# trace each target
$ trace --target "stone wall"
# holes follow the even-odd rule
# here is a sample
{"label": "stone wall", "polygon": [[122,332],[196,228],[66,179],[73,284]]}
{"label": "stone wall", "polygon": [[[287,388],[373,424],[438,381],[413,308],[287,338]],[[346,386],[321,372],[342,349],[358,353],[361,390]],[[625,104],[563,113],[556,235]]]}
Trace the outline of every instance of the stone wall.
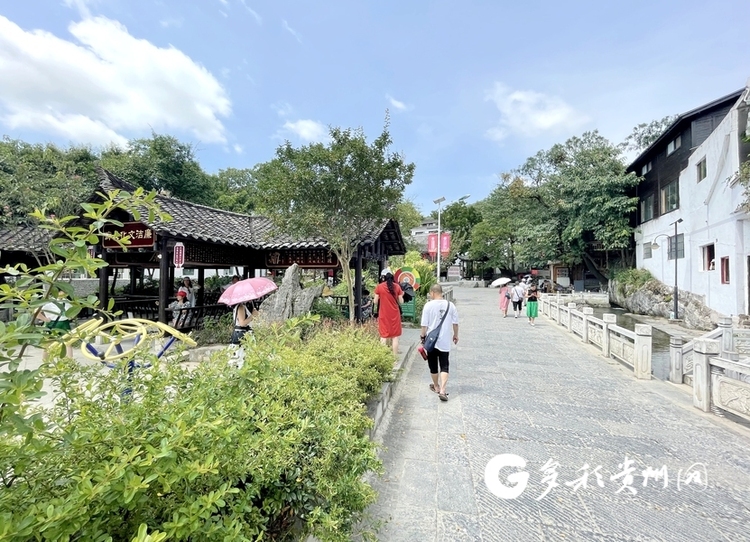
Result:
{"label": "stone wall", "polygon": [[[660,317],[669,318],[674,308],[673,294],[674,288],[666,285],[653,278],[637,290],[628,284],[620,284],[616,281],[610,281],[609,288],[609,295],[610,303],[621,307],[632,313]],[[704,297],[680,290],[678,298],[679,317],[687,328],[711,331],[718,325],[718,320],[722,315],[706,306],[704,302]]]}

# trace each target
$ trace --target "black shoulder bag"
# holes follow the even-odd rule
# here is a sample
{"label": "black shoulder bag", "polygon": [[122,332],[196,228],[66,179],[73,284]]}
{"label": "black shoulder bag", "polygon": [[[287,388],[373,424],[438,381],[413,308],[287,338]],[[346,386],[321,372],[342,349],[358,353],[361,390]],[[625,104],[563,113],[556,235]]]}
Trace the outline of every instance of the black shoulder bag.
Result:
{"label": "black shoulder bag", "polygon": [[450,309],[451,304],[447,301],[447,306],[445,311],[437,327],[428,333],[425,339],[424,344],[424,349],[428,354],[433,351],[441,333],[442,327],[445,320]]}

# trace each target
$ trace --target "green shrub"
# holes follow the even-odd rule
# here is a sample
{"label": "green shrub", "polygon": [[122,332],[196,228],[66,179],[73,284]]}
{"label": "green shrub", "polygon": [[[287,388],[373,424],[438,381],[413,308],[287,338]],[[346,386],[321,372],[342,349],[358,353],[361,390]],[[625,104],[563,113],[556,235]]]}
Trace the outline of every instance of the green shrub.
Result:
{"label": "green shrub", "polygon": [[217,320],[204,320],[202,327],[193,333],[194,340],[201,346],[217,344],[229,344],[234,327],[233,322],[233,313],[229,312],[224,314]]}
{"label": "green shrub", "polygon": [[320,316],[325,319],[337,321],[343,320],[344,317],[340,309],[332,303],[326,302],[324,298],[318,298],[315,302],[312,308],[312,313]]}
{"label": "green shrub", "polygon": [[347,540],[353,527],[376,496],[363,477],[367,472],[380,470],[374,445],[366,435],[371,424],[362,401],[377,391],[394,364],[392,356],[368,330],[349,326],[323,326],[303,341],[294,323],[260,327],[242,369],[229,368],[224,351],[190,371],[174,363],[160,363],[151,357],[152,367],[129,374],[125,366],[102,374],[98,367],[81,366],[72,360],[60,360],[45,371],[62,397],[49,416],[49,430],[32,447],[19,439],[4,439],[0,447],[0,465],[7,476],[0,497],[0,539],[24,541],[30,539],[129,540],[145,528],[156,540],[160,532],[169,540],[278,540],[313,534],[322,540]]}
{"label": "green shrub", "polygon": [[620,270],[615,273],[614,279],[618,285],[620,292],[625,294],[639,289],[655,278],[653,276],[647,269],[636,269],[630,268]]}

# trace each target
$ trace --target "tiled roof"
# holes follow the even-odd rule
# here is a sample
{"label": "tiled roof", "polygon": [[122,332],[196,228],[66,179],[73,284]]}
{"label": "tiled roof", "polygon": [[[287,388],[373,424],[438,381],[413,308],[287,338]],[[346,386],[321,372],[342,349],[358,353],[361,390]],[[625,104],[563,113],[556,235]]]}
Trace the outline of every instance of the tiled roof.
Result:
{"label": "tiled roof", "polygon": [[[248,247],[260,250],[272,250],[322,248],[329,248],[328,242],[321,237],[300,240],[278,230],[269,218],[225,211],[158,194],[156,199],[163,211],[171,215],[173,220],[168,222],[159,222],[148,225],[157,233],[233,246]],[[403,240],[397,223],[391,219],[378,223],[374,223],[362,242],[373,242],[378,239],[387,244],[390,254],[405,254]],[[100,168],[100,188],[105,191],[116,189],[132,192],[135,186]]]}
{"label": "tiled roof", "polygon": [[0,230],[0,250],[26,252],[39,252],[46,248],[53,235],[49,230],[42,229],[35,226],[23,226]]}

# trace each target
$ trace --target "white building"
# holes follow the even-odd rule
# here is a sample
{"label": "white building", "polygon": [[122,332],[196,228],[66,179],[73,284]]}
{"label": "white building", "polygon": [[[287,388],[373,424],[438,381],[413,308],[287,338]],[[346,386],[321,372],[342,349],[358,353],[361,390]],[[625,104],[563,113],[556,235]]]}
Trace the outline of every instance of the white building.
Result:
{"label": "white building", "polygon": [[[637,249],[637,267],[646,269],[667,285],[675,284],[675,257],[678,288],[703,297],[706,306],[724,315],[749,314],[750,307],[750,215],[741,208],[745,198],[744,189],[738,181],[740,165],[748,160],[750,145],[745,140],[748,133],[748,110],[750,106],[750,80],[747,87],[680,116],[665,133],[637,158],[629,168],[643,178],[638,187],[639,204],[638,217],[639,224],[635,238]],[[654,241],[660,248],[652,248]]]}

